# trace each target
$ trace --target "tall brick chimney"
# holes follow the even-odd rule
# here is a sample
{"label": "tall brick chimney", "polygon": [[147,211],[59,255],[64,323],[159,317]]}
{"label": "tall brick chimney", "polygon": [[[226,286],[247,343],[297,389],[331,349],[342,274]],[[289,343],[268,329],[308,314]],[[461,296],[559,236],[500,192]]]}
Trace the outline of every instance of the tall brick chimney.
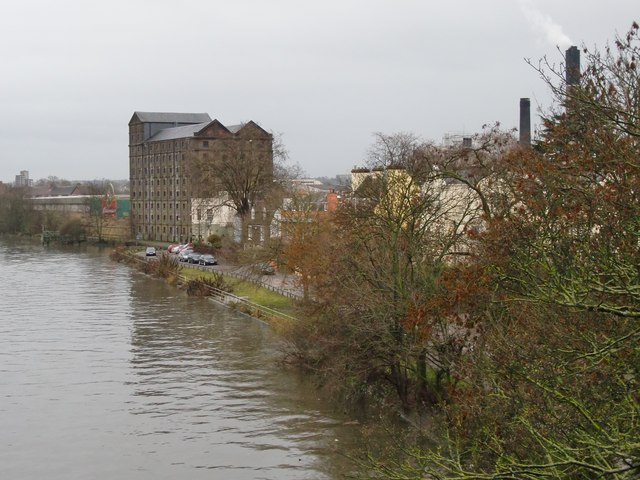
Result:
{"label": "tall brick chimney", "polygon": [[530,98],[520,98],[520,106],[519,139],[519,144],[522,146],[530,146],[531,142],[531,128],[530,105]]}
{"label": "tall brick chimney", "polygon": [[565,53],[566,75],[566,82],[567,86],[571,85],[575,85],[579,84],[580,80],[580,53],[579,49],[575,46],[571,46]]}

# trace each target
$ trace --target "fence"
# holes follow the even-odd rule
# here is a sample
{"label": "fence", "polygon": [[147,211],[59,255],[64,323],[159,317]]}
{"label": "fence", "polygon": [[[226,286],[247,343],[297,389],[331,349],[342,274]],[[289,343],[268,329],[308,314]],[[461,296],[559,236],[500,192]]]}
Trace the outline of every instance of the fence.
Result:
{"label": "fence", "polygon": [[[272,319],[274,318],[291,321],[296,321],[297,319],[282,312],[254,303],[243,297],[240,297],[211,286],[206,285],[212,299],[218,303],[226,306],[230,306],[257,318],[264,319]],[[180,274],[179,279],[185,284],[190,280]]]}
{"label": "fence", "polygon": [[[278,287],[268,282],[259,281],[255,275],[246,271],[232,271],[227,270],[223,271],[218,271],[219,273],[242,280],[256,284],[263,288],[267,289],[286,297],[296,300],[303,300],[303,295],[295,291],[288,289]],[[200,265],[187,263],[185,266],[207,272],[212,271],[205,267]]]}
{"label": "fence", "polygon": [[[266,320],[277,319],[291,321],[296,321],[296,318],[268,307],[262,306],[247,299],[207,285],[206,287],[209,291],[211,299],[220,304],[231,307],[255,317]],[[300,297],[284,290],[278,291],[279,289],[263,283],[259,285],[282,295],[288,296],[290,298],[299,299]],[[229,272],[219,272],[225,275],[233,276],[247,281],[251,281],[251,277],[246,274]],[[152,259],[148,257],[142,257],[136,254],[129,254],[130,257],[137,261],[146,263]],[[189,267],[203,271],[211,271],[199,265],[187,264]],[[186,276],[178,275],[180,281],[185,285],[189,280]]]}

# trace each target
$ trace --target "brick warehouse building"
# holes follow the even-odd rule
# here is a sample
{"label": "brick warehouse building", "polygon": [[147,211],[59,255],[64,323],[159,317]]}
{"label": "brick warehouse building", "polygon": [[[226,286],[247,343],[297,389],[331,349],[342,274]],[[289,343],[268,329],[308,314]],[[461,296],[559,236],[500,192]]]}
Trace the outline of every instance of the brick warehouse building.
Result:
{"label": "brick warehouse building", "polygon": [[224,157],[228,164],[228,153],[239,149],[251,148],[251,154],[268,159],[271,172],[273,167],[272,136],[252,121],[241,125],[225,126],[205,113],[181,113],[135,112],[129,123],[129,139],[131,218],[132,233],[136,238],[160,241],[184,241],[194,238],[195,209],[194,202],[197,196],[197,173],[190,165],[210,165],[215,169]]}

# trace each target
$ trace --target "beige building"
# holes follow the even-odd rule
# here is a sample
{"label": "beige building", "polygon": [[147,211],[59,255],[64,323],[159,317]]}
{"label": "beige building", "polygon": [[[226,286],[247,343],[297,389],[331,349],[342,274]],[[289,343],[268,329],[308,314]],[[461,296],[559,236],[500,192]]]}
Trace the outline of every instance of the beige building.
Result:
{"label": "beige building", "polygon": [[[208,203],[216,203],[213,199],[209,202],[196,192],[199,178],[196,171],[188,165],[209,165],[209,174],[217,168],[229,168],[229,152],[250,148],[251,156],[268,158],[272,169],[272,136],[252,121],[240,125],[226,126],[216,120],[212,120],[207,113],[179,113],[135,112],[129,123],[131,221],[132,233],[136,238],[160,241],[183,241],[204,237],[203,224],[194,221],[200,209],[200,217],[211,218]],[[208,224],[207,232],[215,230],[214,225]],[[224,222],[228,224],[228,215],[224,215]],[[221,230],[230,226],[226,225],[220,225]]]}
{"label": "beige building", "polygon": [[405,169],[397,168],[377,169],[356,168],[352,170],[352,186],[354,194],[351,201],[357,203],[358,199],[364,200],[359,189],[364,188],[366,193],[366,182],[384,181],[385,194],[377,199],[376,212],[394,212],[398,218],[409,218],[415,208],[413,198],[428,199],[429,207],[421,213],[431,232],[449,239],[457,238],[450,246],[452,252],[468,252],[470,248],[470,239],[464,232],[471,229],[483,229],[482,206],[478,193],[465,184],[448,178],[441,178],[437,175],[423,183],[417,183]]}

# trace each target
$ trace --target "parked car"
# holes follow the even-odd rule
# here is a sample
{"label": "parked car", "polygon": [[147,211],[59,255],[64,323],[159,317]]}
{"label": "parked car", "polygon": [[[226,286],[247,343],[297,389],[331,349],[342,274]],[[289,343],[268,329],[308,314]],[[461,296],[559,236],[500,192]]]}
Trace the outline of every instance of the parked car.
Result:
{"label": "parked car", "polygon": [[204,254],[199,258],[199,263],[202,265],[216,265],[218,264],[217,260],[214,255],[208,254]]}
{"label": "parked car", "polygon": [[201,257],[201,254],[197,253],[192,251],[187,257],[187,262],[193,264],[199,264],[199,261]]}
{"label": "parked car", "polygon": [[182,251],[178,253],[178,260],[182,262],[186,262],[188,261],[188,257],[193,251],[192,249],[188,249],[186,250],[182,250]]}
{"label": "parked car", "polygon": [[167,247],[167,251],[170,253],[172,253],[174,248],[175,248],[179,245],[177,244],[171,244]]}
{"label": "parked car", "polygon": [[145,252],[146,256],[156,256],[156,251],[155,247],[150,246],[148,247],[147,247]]}

